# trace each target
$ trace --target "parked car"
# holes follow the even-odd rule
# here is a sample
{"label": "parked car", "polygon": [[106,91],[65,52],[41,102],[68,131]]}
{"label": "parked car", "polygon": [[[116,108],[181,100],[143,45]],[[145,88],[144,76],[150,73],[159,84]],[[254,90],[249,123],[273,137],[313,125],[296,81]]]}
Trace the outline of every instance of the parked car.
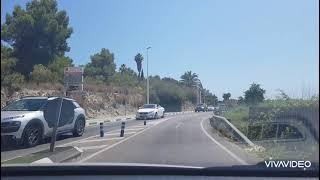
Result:
{"label": "parked car", "polygon": [[214,111],[214,106],[208,106],[208,111]]}
{"label": "parked car", "polygon": [[[52,136],[53,126],[54,128],[54,122],[52,122],[52,116],[49,117],[45,115],[45,112],[52,111],[52,107],[48,108],[48,101],[56,99],[58,97],[25,97],[11,103],[5,107],[1,111],[1,136],[2,140],[9,138],[15,140],[18,144],[27,146],[28,147],[32,147],[37,145],[44,139]],[[75,136],[82,136],[84,132],[85,126],[85,111],[75,100],[67,98],[63,98],[63,100],[57,134],[71,133]]]}
{"label": "parked car", "polygon": [[198,104],[195,109],[195,112],[201,112],[199,111],[206,112],[208,111],[208,108],[206,104]]}
{"label": "parked car", "polygon": [[136,118],[137,120],[142,119],[155,119],[162,118],[164,117],[165,109],[159,105],[157,104],[144,104],[143,106],[139,108],[136,114]]}

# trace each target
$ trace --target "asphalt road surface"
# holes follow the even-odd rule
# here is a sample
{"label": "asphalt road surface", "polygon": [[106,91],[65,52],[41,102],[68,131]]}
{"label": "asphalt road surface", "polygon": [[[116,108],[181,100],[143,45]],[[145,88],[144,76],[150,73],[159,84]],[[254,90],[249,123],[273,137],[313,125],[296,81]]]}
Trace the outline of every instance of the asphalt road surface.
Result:
{"label": "asphalt road surface", "polygon": [[[76,146],[83,150],[82,156],[69,162],[92,163],[132,163],[163,164],[208,167],[209,166],[225,166],[254,164],[259,161],[256,157],[245,152],[242,147],[229,141],[225,138],[218,135],[210,126],[209,122],[212,112],[193,113],[174,115],[169,115],[162,119],[152,120],[148,120],[146,125],[143,124],[143,120],[131,120],[126,122],[125,134],[124,137],[120,137],[120,130],[121,122],[111,123],[105,126],[105,132],[104,137],[99,137],[99,126],[87,127],[85,134],[81,137],[76,138],[68,136],[60,138],[57,142],[57,146]],[[50,144],[46,143],[36,147],[27,149],[12,149],[2,150],[1,155],[1,161],[48,148]]]}
{"label": "asphalt road surface", "polygon": [[[99,141],[100,146],[92,145],[95,147],[105,147],[91,151],[87,151],[81,159],[80,162],[102,163],[106,162],[121,163],[136,163],[159,164],[197,166],[203,167],[214,166],[221,166],[242,165],[258,163],[258,159],[251,155],[246,153],[241,147],[217,135],[209,125],[209,118],[213,112],[206,113],[194,113],[167,117],[160,120],[154,120],[154,124],[147,128],[141,129],[137,129],[133,135],[128,136],[115,142],[105,141],[103,140]],[[88,140],[87,144],[93,142]]]}
{"label": "asphalt road surface", "polygon": [[[25,148],[20,146],[16,146],[13,142],[9,142],[1,146],[1,162],[17,157],[43,150],[48,149],[50,145],[50,139],[45,140],[42,144],[35,147],[29,148]],[[57,137],[56,146],[62,146],[67,145],[75,141],[87,138],[92,136],[99,135],[99,126],[87,126],[83,135],[84,136],[78,137],[73,137],[71,133],[63,135],[61,135]],[[121,121],[117,121],[119,122],[105,123],[104,130],[105,132],[117,130],[119,129],[121,125]],[[141,124],[142,123],[134,120],[125,121],[128,126],[139,124]]]}

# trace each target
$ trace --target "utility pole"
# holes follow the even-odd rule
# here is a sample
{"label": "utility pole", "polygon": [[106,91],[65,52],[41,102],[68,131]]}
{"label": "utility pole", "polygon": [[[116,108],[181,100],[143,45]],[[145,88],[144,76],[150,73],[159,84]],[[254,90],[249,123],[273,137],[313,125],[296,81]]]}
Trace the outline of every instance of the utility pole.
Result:
{"label": "utility pole", "polygon": [[149,81],[148,68],[148,50],[152,47],[148,47],[147,50],[147,104],[149,104]]}
{"label": "utility pole", "polygon": [[202,101],[201,94],[201,90],[199,86],[199,93],[200,97],[199,95],[200,99],[201,100],[199,100],[201,105]]}

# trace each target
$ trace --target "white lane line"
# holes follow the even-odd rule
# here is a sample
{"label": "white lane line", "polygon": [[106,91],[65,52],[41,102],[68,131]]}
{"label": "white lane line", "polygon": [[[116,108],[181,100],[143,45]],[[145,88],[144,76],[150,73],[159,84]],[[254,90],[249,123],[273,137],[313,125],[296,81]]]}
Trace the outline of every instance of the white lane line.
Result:
{"label": "white lane line", "polygon": [[[96,136],[91,136],[87,138],[78,140],[76,141],[67,143],[62,145],[58,145],[58,147],[60,147],[73,144],[78,143],[84,143],[83,141],[87,142],[90,141],[92,141],[88,139],[93,138],[99,137],[99,135],[94,135]],[[105,133],[104,137],[105,136],[120,135],[120,133],[115,133],[109,134]],[[135,134],[137,132],[125,132],[125,135],[131,134]],[[96,140],[98,140],[97,138]]]}
{"label": "white lane line", "polygon": [[146,126],[142,125],[137,125],[128,127],[129,128],[144,128]]}
{"label": "white lane line", "polygon": [[61,147],[66,146],[71,144],[80,142],[81,141],[89,139],[95,137],[100,136],[98,135],[94,135],[96,136],[92,136],[82,139],[80,139],[76,141],[74,141],[67,143],[59,145],[56,147]]}
{"label": "white lane line", "polygon": [[87,150],[96,149],[100,149],[105,147],[109,145],[101,145],[99,146],[93,146],[81,147],[82,150]]}
{"label": "white lane line", "polygon": [[[118,135],[120,135],[120,131],[119,133],[106,133],[103,135],[107,136]],[[124,134],[133,134],[137,132],[138,131],[126,132],[126,130]]]}
{"label": "white lane line", "polygon": [[[99,135],[93,135],[95,136],[91,136],[83,139],[80,139],[76,141],[69,142],[61,145],[56,146],[58,147],[61,147],[66,146],[71,144],[80,142],[81,141],[96,137],[101,136]],[[120,136],[120,129],[114,129],[116,130],[108,131],[109,132],[104,134],[107,136],[112,135],[117,135],[119,134]],[[127,132],[127,133],[125,132],[125,134],[133,134],[137,132]],[[132,128],[132,130],[130,129],[125,129],[125,131],[134,131]],[[115,131],[119,131],[119,133],[109,133],[112,132],[117,132]],[[140,128],[143,129],[145,128]]]}
{"label": "white lane line", "polygon": [[123,137],[118,137],[114,138],[109,138],[105,139],[107,138],[102,139],[98,139],[88,140],[77,142],[80,143],[85,143],[94,142],[105,141],[109,141],[114,140],[123,139]]}
{"label": "white lane line", "polygon": [[[127,141],[132,138],[142,133],[151,128],[157,126],[155,125],[161,124],[159,123],[157,124],[153,125],[155,126],[151,126],[147,128],[146,128],[143,130],[131,136],[128,136],[130,137],[124,139],[101,150],[96,152],[97,153],[94,153],[79,161],[80,162],[84,162],[94,157],[94,156],[98,156],[97,155],[102,153],[120,144]],[[160,122],[164,122],[172,118],[167,118],[169,119],[166,119]]]}
{"label": "white lane line", "polygon": [[138,131],[142,129],[146,129],[144,128],[130,128],[126,129],[125,127],[124,131],[126,132],[127,131]]}
{"label": "white lane line", "polygon": [[202,131],[204,132],[207,137],[208,137],[216,144],[222,149],[228,153],[228,154],[239,162],[244,165],[248,165],[249,164],[242,159],[233,153],[224,146],[221,144],[210,135],[208,133],[204,128],[203,125],[204,120],[205,120],[207,119],[203,119],[200,124],[201,126]]}

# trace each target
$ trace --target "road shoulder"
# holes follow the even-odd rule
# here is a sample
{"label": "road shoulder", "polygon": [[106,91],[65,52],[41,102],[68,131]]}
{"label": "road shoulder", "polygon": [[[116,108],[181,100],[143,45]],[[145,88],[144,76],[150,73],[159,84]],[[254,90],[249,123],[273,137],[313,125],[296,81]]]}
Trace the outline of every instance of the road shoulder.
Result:
{"label": "road shoulder", "polygon": [[262,161],[262,159],[258,157],[254,154],[251,154],[244,149],[247,147],[246,145],[234,142],[233,142],[225,137],[222,136],[218,134],[218,132],[213,129],[210,124],[209,119],[206,119],[201,122],[205,131],[209,135],[227,149],[237,156],[240,160],[244,160],[246,163],[250,165],[255,164]]}

